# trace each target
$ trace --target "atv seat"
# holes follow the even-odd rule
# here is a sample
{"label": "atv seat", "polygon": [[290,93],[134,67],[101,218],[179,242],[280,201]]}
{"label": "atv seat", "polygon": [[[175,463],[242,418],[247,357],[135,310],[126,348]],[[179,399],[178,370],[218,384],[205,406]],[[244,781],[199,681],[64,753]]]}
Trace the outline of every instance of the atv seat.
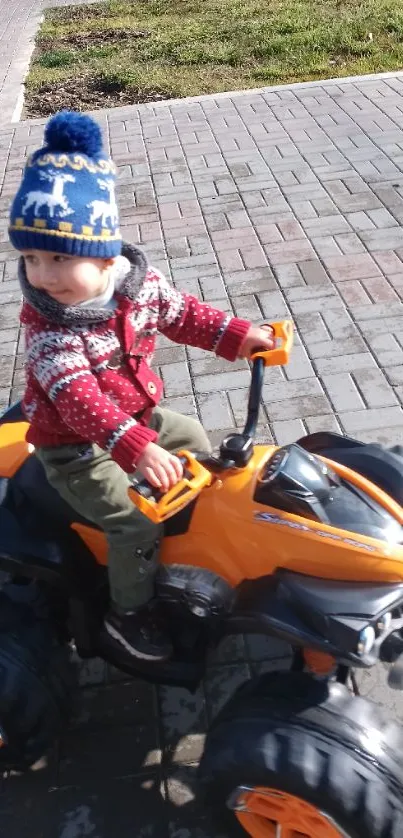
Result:
{"label": "atv seat", "polygon": [[22,402],[18,401],[9,407],[0,417],[0,425],[27,421],[22,409]]}
{"label": "atv seat", "polygon": [[298,441],[298,445],[311,453],[320,455],[339,463],[357,472],[375,484],[401,505],[403,505],[403,455],[401,445],[388,449],[376,444],[366,444],[350,438],[335,433],[325,432],[318,432],[302,438]]}

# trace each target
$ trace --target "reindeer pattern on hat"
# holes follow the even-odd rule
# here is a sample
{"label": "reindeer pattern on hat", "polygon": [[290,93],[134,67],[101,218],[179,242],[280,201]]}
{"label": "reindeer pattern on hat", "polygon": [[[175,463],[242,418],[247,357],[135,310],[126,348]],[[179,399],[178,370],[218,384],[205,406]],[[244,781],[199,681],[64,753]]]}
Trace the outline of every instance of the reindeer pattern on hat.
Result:
{"label": "reindeer pattern on hat", "polygon": [[109,202],[100,200],[95,200],[87,204],[87,208],[92,208],[92,213],[88,223],[94,225],[100,220],[102,226],[106,228],[109,218],[112,225],[118,225],[118,207],[116,201],[114,183],[112,180],[105,180],[97,179],[97,182],[101,190],[109,192]]}
{"label": "reindeer pattern on hat", "polygon": [[51,182],[53,186],[52,192],[46,192],[38,189],[30,191],[26,194],[21,213],[25,216],[28,210],[33,206],[33,212],[35,217],[39,216],[39,211],[43,208],[47,209],[51,218],[54,218],[55,209],[60,208],[57,214],[61,217],[65,217],[75,212],[69,205],[67,199],[64,194],[64,187],[67,182],[75,183],[75,176],[65,173],[60,173],[53,170],[39,172],[39,176],[41,180]]}
{"label": "reindeer pattern on hat", "polygon": [[[52,192],[46,192],[38,189],[30,191],[26,194],[21,213],[25,216],[29,210],[33,211],[34,216],[38,217],[42,209],[48,212],[51,219],[57,216],[64,218],[75,213],[69,204],[64,192],[65,183],[75,183],[76,178],[70,174],[50,170],[39,172],[39,179],[53,184]],[[114,184],[113,180],[102,180],[98,178],[97,183],[100,189],[109,193],[109,201],[96,199],[85,206],[92,211],[87,223],[94,225],[99,222],[103,227],[107,227],[108,221],[115,226],[118,222],[118,207],[116,201]]]}

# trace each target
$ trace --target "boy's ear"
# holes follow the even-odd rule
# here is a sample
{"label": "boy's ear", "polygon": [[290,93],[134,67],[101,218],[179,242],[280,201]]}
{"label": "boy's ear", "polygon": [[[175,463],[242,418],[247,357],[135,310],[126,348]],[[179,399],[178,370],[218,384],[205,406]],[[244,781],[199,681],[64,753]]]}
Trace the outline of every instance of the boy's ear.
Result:
{"label": "boy's ear", "polygon": [[111,268],[114,263],[115,259],[112,257],[103,260],[104,264],[104,269]]}

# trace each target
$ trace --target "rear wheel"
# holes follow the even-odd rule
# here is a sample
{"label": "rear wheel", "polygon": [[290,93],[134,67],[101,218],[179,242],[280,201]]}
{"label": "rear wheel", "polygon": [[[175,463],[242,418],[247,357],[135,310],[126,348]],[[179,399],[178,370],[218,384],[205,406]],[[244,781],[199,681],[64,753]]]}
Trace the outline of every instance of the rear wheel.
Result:
{"label": "rear wheel", "polygon": [[403,732],[382,709],[361,698],[354,698],[342,684],[315,681],[309,674],[276,672],[263,677],[255,684],[249,684],[233,697],[217,719],[208,735],[200,769],[201,782],[205,789],[208,803],[216,820],[216,834],[221,836],[223,826],[226,835],[259,838],[401,838],[403,831]]}
{"label": "rear wheel", "polygon": [[75,670],[70,660],[69,649],[59,639],[54,626],[47,613],[46,603],[33,582],[23,590],[18,591],[25,586],[6,585],[0,593],[0,770],[26,770],[45,754],[67,721],[71,711],[75,680]]}
{"label": "rear wheel", "polygon": [[242,792],[240,805],[245,806],[246,811],[236,811],[236,817],[245,834],[258,838],[301,838],[306,836],[318,838],[339,838],[344,835],[330,817],[324,814],[315,806],[309,804],[300,798],[274,789],[257,787],[249,791]]}

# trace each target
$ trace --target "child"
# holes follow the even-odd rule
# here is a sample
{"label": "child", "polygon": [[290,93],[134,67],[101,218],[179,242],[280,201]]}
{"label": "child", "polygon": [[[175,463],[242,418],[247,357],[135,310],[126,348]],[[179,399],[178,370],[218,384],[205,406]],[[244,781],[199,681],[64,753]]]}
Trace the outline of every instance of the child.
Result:
{"label": "child", "polygon": [[115,194],[116,167],[103,151],[100,129],[90,117],[72,112],[59,112],[49,121],[45,131],[45,145],[28,159],[22,181],[11,207],[9,233],[12,244],[20,251],[19,276],[24,298],[21,319],[26,331],[26,388],[22,407],[31,426],[26,437],[34,445],[51,484],[74,510],[103,528],[108,539],[111,606],[105,621],[106,631],[131,654],[143,659],[161,661],[171,656],[171,643],[154,617],[152,601],[161,530],[138,511],[128,498],[129,474],[138,471],[156,487],[166,491],[182,477],[182,465],[174,453],[180,449],[209,450],[209,442],[201,425],[191,418],[157,407],[162,395],[162,383],[150,366],[158,331],[177,343],[188,344],[214,352],[230,361],[240,357],[249,358],[255,346],[273,348],[268,332],[245,321],[225,314],[174,288],[161,273],[148,265],[145,254],[136,247],[121,243]]}

